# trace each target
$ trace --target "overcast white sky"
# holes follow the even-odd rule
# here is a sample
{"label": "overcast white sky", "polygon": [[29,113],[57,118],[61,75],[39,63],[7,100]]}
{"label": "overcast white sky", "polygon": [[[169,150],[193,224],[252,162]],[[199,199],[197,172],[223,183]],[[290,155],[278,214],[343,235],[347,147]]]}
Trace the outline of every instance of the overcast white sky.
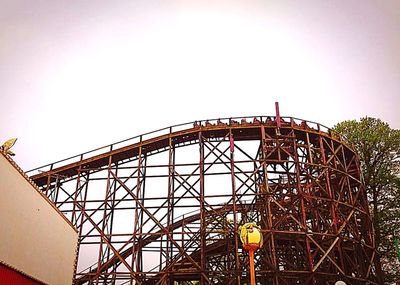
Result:
{"label": "overcast white sky", "polygon": [[202,119],[223,117],[274,114],[274,101],[280,101],[281,115],[298,117],[322,123],[330,127],[344,119],[357,119],[366,115],[380,118],[390,124],[392,128],[400,128],[400,1],[347,0],[342,1],[136,1],[0,0],[0,142],[12,137],[18,137],[15,160],[26,170],[149,131],[176,124]]}

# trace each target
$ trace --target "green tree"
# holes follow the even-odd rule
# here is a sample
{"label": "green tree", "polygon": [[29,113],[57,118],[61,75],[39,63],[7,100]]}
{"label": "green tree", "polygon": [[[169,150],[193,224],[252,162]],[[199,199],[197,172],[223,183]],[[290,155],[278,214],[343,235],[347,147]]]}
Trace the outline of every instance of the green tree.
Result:
{"label": "green tree", "polygon": [[400,130],[392,129],[387,123],[375,118],[366,117],[360,119],[360,121],[353,120],[341,122],[334,127],[334,130],[338,132],[348,139],[354,146],[360,157],[362,170],[374,226],[376,244],[378,252],[378,259],[381,265],[377,266],[378,274],[383,271],[384,275],[385,284],[393,284],[393,282],[400,280],[400,264],[397,260],[396,252],[394,242],[395,237],[400,238]]}

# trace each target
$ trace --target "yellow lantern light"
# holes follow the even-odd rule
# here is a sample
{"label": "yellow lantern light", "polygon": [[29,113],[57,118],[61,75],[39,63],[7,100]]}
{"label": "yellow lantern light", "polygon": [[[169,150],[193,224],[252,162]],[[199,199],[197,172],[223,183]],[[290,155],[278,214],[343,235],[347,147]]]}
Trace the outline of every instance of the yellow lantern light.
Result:
{"label": "yellow lantern light", "polygon": [[240,238],[243,244],[244,248],[248,251],[252,249],[253,250],[257,250],[257,249],[262,247],[263,240],[260,227],[254,223],[247,223],[240,227],[239,228],[240,234]]}
{"label": "yellow lantern light", "polygon": [[247,223],[240,227],[239,228],[240,234],[240,238],[243,244],[244,249],[249,252],[250,262],[250,271],[251,285],[255,285],[255,280],[254,257],[254,251],[262,247],[263,241],[263,239],[260,227],[258,226],[254,223]]}

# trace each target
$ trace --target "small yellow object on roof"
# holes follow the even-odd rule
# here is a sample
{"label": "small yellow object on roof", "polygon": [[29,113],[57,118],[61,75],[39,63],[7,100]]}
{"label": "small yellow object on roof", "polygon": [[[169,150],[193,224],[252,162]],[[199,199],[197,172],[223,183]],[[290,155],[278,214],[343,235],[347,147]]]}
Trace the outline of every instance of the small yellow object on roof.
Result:
{"label": "small yellow object on roof", "polygon": [[8,155],[12,156],[16,155],[10,150],[13,145],[14,145],[17,140],[17,138],[13,138],[11,139],[10,139],[3,143],[3,144],[0,148],[1,151]]}

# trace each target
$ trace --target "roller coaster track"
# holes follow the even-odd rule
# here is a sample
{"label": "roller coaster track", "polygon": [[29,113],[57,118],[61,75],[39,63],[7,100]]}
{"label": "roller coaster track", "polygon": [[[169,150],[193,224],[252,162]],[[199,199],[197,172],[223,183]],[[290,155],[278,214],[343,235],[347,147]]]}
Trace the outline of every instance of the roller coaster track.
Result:
{"label": "roller coaster track", "polygon": [[[378,284],[375,272],[375,248],[365,189],[362,183],[358,158],[351,145],[346,139],[337,135],[328,128],[320,124],[291,117],[256,116],[199,121],[170,127],[122,141],[29,171],[30,179],[58,205],[70,204],[71,221],[82,231],[84,220],[98,214],[90,229],[82,234],[79,246],[90,244],[86,237],[98,237],[99,256],[89,263],[97,262],[87,270],[76,273],[74,285],[93,282],[137,279],[155,283],[162,275],[175,274],[173,266],[191,266],[174,276],[188,274],[204,283],[211,284],[207,270],[207,256],[216,248],[222,248],[223,241],[208,240],[206,217],[228,213],[248,212],[259,206],[242,204],[240,200],[235,200],[244,188],[255,202],[260,196],[267,199],[254,212],[264,225],[265,240],[271,246],[260,261],[264,271],[259,273],[264,284],[280,285],[285,284],[326,284],[339,277],[353,285]],[[146,232],[122,232],[124,246],[118,250],[111,243],[112,230],[108,229],[108,218],[114,215],[114,206],[127,199],[136,203],[126,207],[133,213],[134,227],[142,230],[144,224],[152,228]],[[164,196],[146,184],[146,196],[141,186],[141,179],[146,177],[147,157],[167,151],[169,160],[148,167],[163,167],[163,174],[152,174],[156,178],[165,178]],[[89,181],[95,181],[97,173],[106,192],[121,189],[124,196],[109,206],[109,195],[88,201],[100,205],[85,209]],[[174,230],[199,221],[198,247],[187,252],[174,238]],[[218,197],[209,189],[205,192],[204,179],[208,175],[219,175],[224,178],[229,176],[231,184],[223,186],[232,192],[225,192],[224,200],[211,204],[207,201]],[[143,262],[142,256],[133,257],[152,243],[160,246],[160,258],[159,271],[145,272]],[[245,276],[242,267],[244,257],[239,257],[239,244],[235,235],[235,243],[230,250],[235,254],[234,267],[220,270],[237,281]],[[178,163],[171,159],[177,148],[199,144],[199,155],[188,164]],[[188,211],[190,207],[198,207],[200,212],[177,220],[168,212],[175,207]],[[58,200],[58,192],[67,181],[74,185]],[[255,141],[250,152],[243,151],[240,141]],[[179,194],[196,202],[189,205],[173,195],[179,189]],[[148,201],[165,199],[161,205],[150,203],[141,204],[141,199]],[[130,172],[119,177],[116,173],[125,166]],[[162,249],[163,243],[167,243],[171,249],[166,256]],[[222,165],[223,171],[207,172],[208,166],[213,170]],[[129,272],[117,268],[122,262]],[[213,155],[205,164],[206,152]],[[242,157],[234,156],[235,148]],[[132,256],[131,265],[125,260]],[[187,167],[184,172],[178,173],[182,167]],[[236,220],[234,230],[240,225]],[[241,163],[249,168],[241,168]],[[142,195],[135,194],[132,188]],[[179,241],[186,242],[183,236]],[[127,187],[125,181],[131,182]]]}
{"label": "roller coaster track", "polygon": [[[189,144],[197,141],[200,132],[204,138],[210,139],[224,137],[230,130],[234,133],[235,140],[256,140],[261,138],[260,128],[265,127],[266,131],[271,133],[275,131],[277,124],[274,116],[258,116],[254,117],[247,117],[220,119],[216,119],[183,124],[169,127],[125,140],[72,157],[47,165],[30,170],[26,172],[35,183],[36,185],[40,187],[55,181],[57,176],[62,179],[73,177],[77,175],[79,171],[98,169],[108,165],[110,156],[112,163],[123,161],[138,156],[140,147],[142,154],[158,152],[166,149],[169,145],[171,139],[173,145],[177,146]],[[310,134],[330,136],[331,132],[330,129],[320,124],[291,117],[281,117],[281,128],[297,129],[301,131],[307,130]],[[145,137],[158,134],[163,132],[165,134],[144,140]],[[337,137],[338,140],[342,140],[342,137]],[[120,145],[127,145],[122,147],[117,147]],[[93,155],[103,151],[104,153]],[[67,163],[70,161],[75,161],[72,163]]]}

